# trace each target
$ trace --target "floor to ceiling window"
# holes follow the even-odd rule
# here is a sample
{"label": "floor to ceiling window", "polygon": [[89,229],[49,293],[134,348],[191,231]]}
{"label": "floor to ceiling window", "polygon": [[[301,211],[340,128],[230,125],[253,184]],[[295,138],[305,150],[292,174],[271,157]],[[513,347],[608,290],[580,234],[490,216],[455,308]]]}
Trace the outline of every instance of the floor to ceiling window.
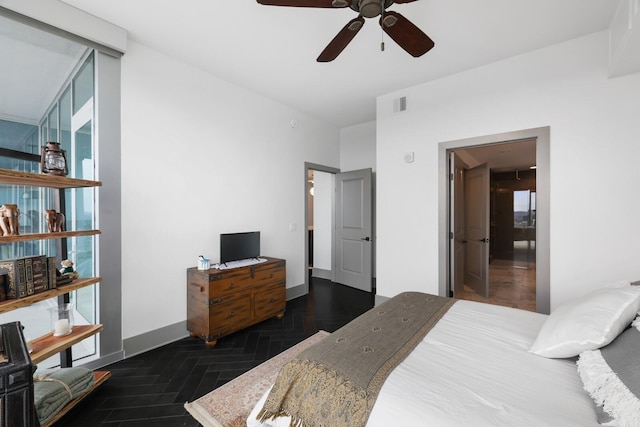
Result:
{"label": "floor to ceiling window", "polygon": [[[59,93],[36,125],[22,123],[10,120],[0,120],[0,167],[35,173],[40,173],[40,147],[49,142],[58,142],[65,153],[69,170],[68,177],[83,179],[95,179],[94,114],[94,99],[95,63],[93,51],[83,48],[84,53],[61,88],[53,88],[52,93]],[[41,214],[47,209],[54,209],[65,213],[66,230],[89,230],[97,228],[95,211],[96,189],[90,188],[57,190],[18,186],[0,185],[0,203],[17,203],[20,210],[20,234],[47,232],[45,219]],[[60,260],[70,259],[81,277],[96,277],[96,236],[81,236],[64,239],[56,239],[0,244],[0,255],[5,259],[44,254],[55,256]],[[0,315],[0,324],[20,319],[24,327],[25,338],[29,340],[45,334],[50,330],[49,308],[58,305],[57,299],[52,299]],[[74,308],[75,324],[99,323],[97,305],[97,284],[70,293],[69,301]],[[98,354],[98,339],[94,336],[74,345],[72,351],[74,360],[89,360]],[[60,362],[57,355],[37,365],[39,369],[57,366]]]}

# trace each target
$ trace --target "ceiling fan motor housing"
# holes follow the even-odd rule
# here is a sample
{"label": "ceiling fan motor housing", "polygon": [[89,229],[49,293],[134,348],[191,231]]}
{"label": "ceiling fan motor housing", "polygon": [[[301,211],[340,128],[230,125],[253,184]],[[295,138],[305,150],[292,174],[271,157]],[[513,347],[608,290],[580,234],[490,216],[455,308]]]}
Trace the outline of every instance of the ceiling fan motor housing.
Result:
{"label": "ceiling fan motor housing", "polygon": [[363,17],[367,18],[371,18],[375,17],[379,15],[388,7],[393,4],[393,0],[354,0],[352,3],[351,8],[360,13]]}

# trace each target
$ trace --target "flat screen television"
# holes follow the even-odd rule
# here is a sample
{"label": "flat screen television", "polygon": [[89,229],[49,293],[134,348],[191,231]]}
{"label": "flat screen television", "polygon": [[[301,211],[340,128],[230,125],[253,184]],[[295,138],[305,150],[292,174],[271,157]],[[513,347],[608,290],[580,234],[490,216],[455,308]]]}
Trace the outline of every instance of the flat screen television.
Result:
{"label": "flat screen television", "polygon": [[258,258],[260,254],[260,231],[255,231],[253,232],[229,233],[220,234],[220,264],[233,261],[254,258]]}

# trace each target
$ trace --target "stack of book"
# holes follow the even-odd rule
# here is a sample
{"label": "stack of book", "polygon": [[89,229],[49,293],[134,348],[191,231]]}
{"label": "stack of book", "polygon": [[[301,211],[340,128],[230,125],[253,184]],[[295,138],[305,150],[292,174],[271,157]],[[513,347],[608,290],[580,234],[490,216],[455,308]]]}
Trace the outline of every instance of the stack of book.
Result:
{"label": "stack of book", "polygon": [[30,256],[0,261],[0,274],[6,274],[7,278],[5,285],[5,294],[7,299],[17,299],[22,298],[56,288],[57,284],[56,277],[57,273],[56,262],[56,257],[39,256]]}

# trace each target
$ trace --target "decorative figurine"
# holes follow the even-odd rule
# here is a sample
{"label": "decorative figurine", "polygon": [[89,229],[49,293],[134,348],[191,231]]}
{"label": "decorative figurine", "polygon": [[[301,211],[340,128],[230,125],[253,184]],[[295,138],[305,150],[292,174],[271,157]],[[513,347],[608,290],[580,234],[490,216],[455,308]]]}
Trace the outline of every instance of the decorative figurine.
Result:
{"label": "decorative figurine", "polygon": [[47,142],[46,145],[42,146],[41,155],[41,171],[46,174],[61,176],[66,176],[68,173],[68,169],[65,150],[61,148],[59,142]]}
{"label": "decorative figurine", "polygon": [[65,218],[63,214],[52,209],[46,210],[44,215],[47,222],[49,232],[60,232],[66,230]]}
{"label": "decorative figurine", "polygon": [[67,277],[71,280],[77,279],[79,276],[77,272],[73,269],[74,264],[71,260],[67,259],[63,260],[61,263],[62,268],[59,270],[62,275],[63,276]]}
{"label": "decorative figurine", "polygon": [[70,260],[66,259],[60,262],[62,267],[59,271],[63,274],[70,273],[74,272],[73,265],[75,264]]}
{"label": "decorative figurine", "polygon": [[0,227],[2,230],[2,235],[19,235],[19,219],[20,211],[16,204],[5,204],[0,207]]}

